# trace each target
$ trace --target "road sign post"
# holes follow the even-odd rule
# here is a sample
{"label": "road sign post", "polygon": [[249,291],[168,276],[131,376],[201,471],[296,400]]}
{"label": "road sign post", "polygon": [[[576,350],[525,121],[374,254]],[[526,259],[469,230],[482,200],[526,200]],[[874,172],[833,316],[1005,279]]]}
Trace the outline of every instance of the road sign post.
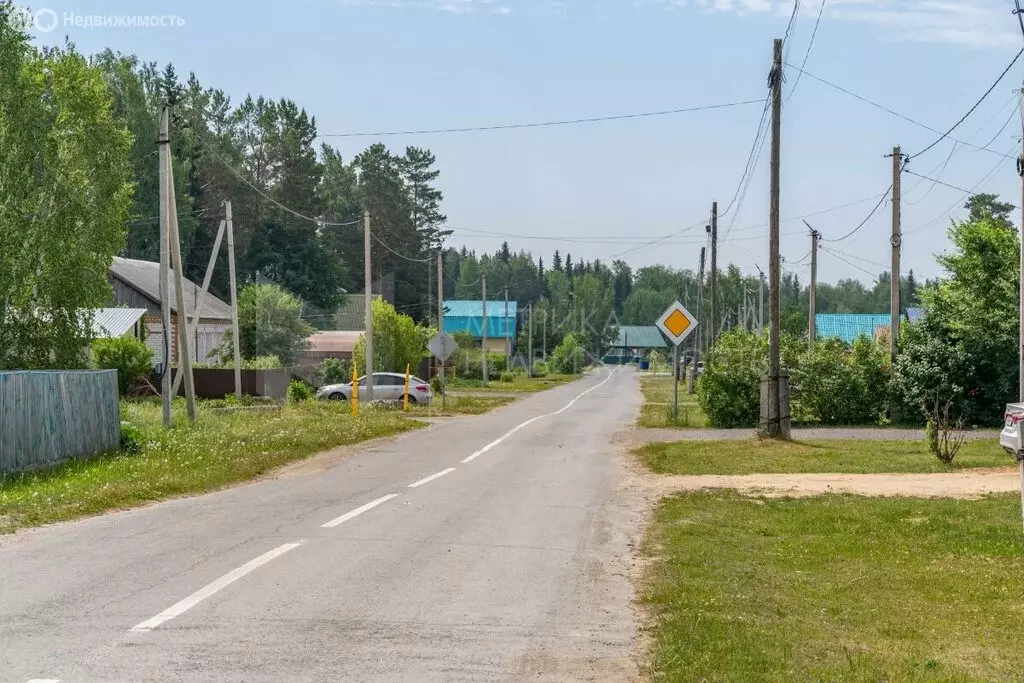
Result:
{"label": "road sign post", "polygon": [[[673,359],[673,421],[678,419],[679,352],[680,346],[685,340],[697,327],[699,321],[677,300],[662,315],[657,322],[657,326],[672,343],[674,348]],[[696,372],[696,364],[693,371]]]}
{"label": "road sign post", "polygon": [[442,331],[437,334],[428,342],[427,347],[431,354],[439,360],[442,365],[442,369],[440,373],[442,401],[442,410],[446,410],[446,401],[445,374],[443,368],[445,362],[455,353],[458,348],[457,342],[449,335]]}

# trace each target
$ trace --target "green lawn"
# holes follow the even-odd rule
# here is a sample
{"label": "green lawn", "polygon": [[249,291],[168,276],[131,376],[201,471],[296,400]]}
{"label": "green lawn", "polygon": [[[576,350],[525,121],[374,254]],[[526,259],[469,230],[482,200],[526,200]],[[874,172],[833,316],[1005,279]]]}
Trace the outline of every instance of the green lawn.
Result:
{"label": "green lawn", "polygon": [[492,380],[485,387],[481,380],[457,378],[451,379],[447,384],[448,389],[462,393],[476,392],[481,393],[493,392],[504,393],[536,393],[580,379],[583,375],[553,375],[532,378],[517,374],[513,382],[504,382]]}
{"label": "green lawn", "polygon": [[1021,626],[1024,612],[1024,546],[1018,496],[1008,495],[969,501],[822,496],[805,499],[753,499],[729,491],[672,496],[660,503],[642,549],[652,559],[640,597],[652,616],[650,674],[657,681],[917,681],[1018,680],[1024,671]]}
{"label": "green lawn", "polygon": [[879,441],[829,441],[785,442],[752,439],[737,441],[676,442],[651,444],[635,450],[641,460],[655,473],[693,475],[716,474],[787,473],[852,473],[897,472],[913,473],[944,472],[969,468],[1014,466],[1014,461],[1006,455],[995,440],[970,441],[965,444],[952,465],[945,465],[929,452],[924,440],[911,442]]}
{"label": "green lawn", "polygon": [[481,391],[479,395],[449,396],[446,402],[446,407],[442,411],[442,401],[440,396],[435,396],[432,406],[420,405],[410,406],[410,415],[425,417],[432,416],[469,415],[479,415],[509,404],[518,399],[506,396],[490,396]]}
{"label": "green lawn", "polygon": [[677,418],[673,418],[672,412],[673,390],[673,377],[669,376],[645,377],[640,380],[642,393],[645,399],[638,422],[638,427],[663,428],[704,428],[709,424],[697,403],[696,396],[687,393],[688,386],[686,382],[681,381],[679,385],[679,412]]}
{"label": "green lawn", "polygon": [[162,430],[159,403],[125,403],[122,419],[142,429],[142,452],[135,455],[112,455],[86,460],[77,460],[49,469],[0,477],[0,533],[8,533],[22,527],[60,521],[180,495],[200,493],[257,477],[279,466],[330,448],[413,429],[423,424],[398,412],[363,408],[358,419],[351,416],[348,403],[314,402],[285,407],[280,414],[263,412],[217,412],[201,405],[199,422],[189,427],[179,407],[177,425],[170,431]]}

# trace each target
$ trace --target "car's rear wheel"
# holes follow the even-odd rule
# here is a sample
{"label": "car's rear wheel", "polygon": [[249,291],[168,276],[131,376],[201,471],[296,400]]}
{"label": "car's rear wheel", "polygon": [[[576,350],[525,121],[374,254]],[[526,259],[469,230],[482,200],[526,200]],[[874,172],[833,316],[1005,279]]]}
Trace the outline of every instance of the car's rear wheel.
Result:
{"label": "car's rear wheel", "polygon": [[347,400],[344,394],[335,392],[329,395],[327,399],[334,401],[343,401]]}
{"label": "car's rear wheel", "polygon": [[411,395],[407,395],[406,398],[408,398],[408,402],[411,404],[415,404],[417,403],[417,399],[413,396]]}

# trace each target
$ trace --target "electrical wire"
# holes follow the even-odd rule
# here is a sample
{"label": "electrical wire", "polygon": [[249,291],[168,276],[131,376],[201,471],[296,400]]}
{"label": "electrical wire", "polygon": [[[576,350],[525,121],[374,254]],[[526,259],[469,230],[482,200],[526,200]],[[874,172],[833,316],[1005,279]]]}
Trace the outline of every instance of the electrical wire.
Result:
{"label": "electrical wire", "polygon": [[[941,131],[900,113],[888,107],[856,93],[794,65],[788,63],[785,65],[796,70],[819,82],[904,121],[934,133],[941,135]],[[1006,158],[1015,159],[1017,157],[1004,154],[991,148],[975,145],[964,140],[947,134],[946,137],[972,149],[989,152]]]}
{"label": "electrical wire", "polygon": [[839,260],[877,280],[878,276],[877,274],[872,273],[866,269],[839,255],[835,252],[828,249],[822,248],[823,252],[831,255]]}
{"label": "electrical wire", "polygon": [[768,117],[770,106],[770,95],[764,99],[764,106],[755,136],[744,170],[732,199],[723,211],[718,214],[722,217],[727,216],[736,203],[747,179],[752,170],[752,166],[756,164],[755,156],[759,154],[759,147],[763,144],[761,140],[767,129],[766,124]]}
{"label": "electrical wire", "polygon": [[307,216],[281,203],[264,192],[249,180],[230,163],[215,151],[212,145],[201,136],[195,133],[196,138],[205,146],[207,152],[220,161],[224,166],[228,170],[246,185],[263,198],[290,214],[301,219],[309,221],[319,226],[328,227],[346,227],[359,224],[362,219],[345,222],[332,222]]}
{"label": "electrical wire", "polygon": [[840,242],[852,236],[865,226],[883,205],[889,193],[892,189],[892,184],[890,184],[889,188],[881,195],[878,202],[867,216],[852,230],[842,237],[834,239],[822,239],[822,241],[829,242]]}
{"label": "electrical wire", "polygon": [[[939,182],[938,180],[933,181],[931,185],[925,193],[917,200],[912,202],[905,199],[905,197],[916,189],[930,178],[915,173],[907,172],[920,178],[917,183],[904,194],[903,202],[907,205],[916,205],[920,203],[929,196]],[[947,157],[941,165],[931,172],[936,174],[939,178],[944,173],[949,163],[956,151],[959,144],[958,142],[954,142]]]}
{"label": "electrical wire", "polygon": [[926,181],[930,181],[934,184],[942,185],[949,188],[970,194],[972,190],[967,190],[963,188],[956,186],[934,178],[905,169],[904,173],[918,177]]}
{"label": "electrical wire", "polygon": [[803,74],[803,70],[806,65],[813,46],[818,29],[821,21],[826,0],[821,0],[819,10],[809,42],[803,58],[801,66],[793,86],[790,91],[786,101],[788,102],[792,97],[796,90]]}
{"label": "electrical wire", "polygon": [[457,133],[536,128],[584,124],[675,115],[679,114],[744,106],[761,102],[758,98],[757,100],[751,100],[705,105],[676,109],[573,119],[511,124],[501,124],[466,127],[408,130],[369,132],[331,133],[317,135],[321,138],[338,138],[371,137]]}
{"label": "electrical wire", "polygon": [[912,159],[929,151],[945,139],[965,121],[985,100],[998,85],[1024,53],[1024,48],[1021,49],[976,103],[950,128],[937,139],[921,151],[909,157]]}
{"label": "electrical wire", "polygon": [[432,262],[433,258],[428,256],[427,258],[413,258],[400,253],[391,247],[371,230],[371,237],[387,250],[396,256],[411,262],[422,263]]}

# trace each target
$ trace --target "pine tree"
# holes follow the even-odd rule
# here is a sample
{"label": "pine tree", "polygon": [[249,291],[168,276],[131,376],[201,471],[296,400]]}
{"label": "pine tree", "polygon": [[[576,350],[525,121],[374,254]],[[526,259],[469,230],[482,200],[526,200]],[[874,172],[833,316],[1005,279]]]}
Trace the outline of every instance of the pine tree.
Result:
{"label": "pine tree", "polygon": [[567,253],[564,266],[564,271],[567,275],[571,276],[573,273],[573,266],[571,257],[571,253]]}
{"label": "pine tree", "polygon": [[507,241],[503,241],[500,249],[499,256],[500,260],[507,265],[511,259],[511,251],[509,243]]}
{"label": "pine tree", "polygon": [[413,223],[416,229],[421,232],[425,243],[430,250],[436,250],[440,248],[445,238],[451,235],[452,230],[443,230],[447,217],[439,211],[444,194],[433,185],[440,175],[440,171],[435,168],[436,157],[428,150],[411,146],[406,148],[405,155],[401,160],[400,168],[410,196]]}
{"label": "pine tree", "polygon": [[552,268],[555,271],[562,271],[563,266],[560,254],[558,250],[556,250],[553,255]]}
{"label": "pine tree", "polygon": [[539,257],[538,262],[538,278],[543,281],[545,271],[544,268],[544,264],[543,257]]}

